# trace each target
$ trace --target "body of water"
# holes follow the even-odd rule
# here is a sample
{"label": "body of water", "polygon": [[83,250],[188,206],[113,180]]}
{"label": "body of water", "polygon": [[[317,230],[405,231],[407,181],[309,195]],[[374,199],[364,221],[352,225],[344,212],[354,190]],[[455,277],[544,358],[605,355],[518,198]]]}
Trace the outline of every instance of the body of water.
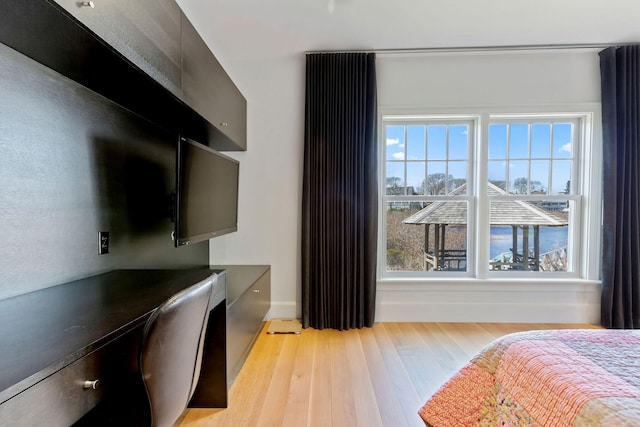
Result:
{"label": "body of water", "polygon": [[[540,254],[562,247],[566,248],[568,240],[568,226],[561,227],[539,227],[540,247]],[[513,245],[512,236],[512,227],[509,226],[491,227],[490,236],[490,258],[492,259],[504,252],[510,252]],[[518,229],[518,247],[520,252],[522,247],[522,230]],[[529,246],[533,249],[533,228],[531,227],[529,233]]]}

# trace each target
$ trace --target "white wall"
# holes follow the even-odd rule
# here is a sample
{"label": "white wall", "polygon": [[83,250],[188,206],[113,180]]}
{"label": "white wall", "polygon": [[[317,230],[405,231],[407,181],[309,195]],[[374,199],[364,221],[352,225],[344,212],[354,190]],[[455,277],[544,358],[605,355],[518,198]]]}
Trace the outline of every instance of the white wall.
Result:
{"label": "white wall", "polygon": [[460,107],[491,106],[532,106],[600,102],[599,62],[596,50],[577,50],[526,51],[494,52],[406,54],[380,54],[377,58],[378,101],[381,109],[391,106],[441,107],[446,106]]}
{"label": "white wall", "polygon": [[225,62],[225,68],[247,99],[248,111],[248,151],[239,153],[226,153],[240,161],[240,188],[238,232],[210,240],[211,264],[271,264],[272,307],[271,317],[300,317],[300,238],[302,171],[304,143],[304,87],[305,59],[301,57],[274,61]]}
{"label": "white wall", "polygon": [[[300,317],[300,243],[301,189],[304,136],[304,55],[300,57],[269,61],[225,62],[224,66],[248,100],[248,152],[231,154],[241,162],[239,232],[211,240],[211,263],[216,264],[270,264],[272,268],[272,317]],[[531,52],[399,55],[380,54],[377,62],[378,94],[381,111],[439,110],[481,107],[528,108],[600,103],[598,56],[594,51]],[[599,283],[595,280],[589,281],[551,282],[544,285],[499,281],[487,282],[467,281],[428,283],[398,280],[379,283],[377,321],[420,321],[597,322],[599,317]]]}

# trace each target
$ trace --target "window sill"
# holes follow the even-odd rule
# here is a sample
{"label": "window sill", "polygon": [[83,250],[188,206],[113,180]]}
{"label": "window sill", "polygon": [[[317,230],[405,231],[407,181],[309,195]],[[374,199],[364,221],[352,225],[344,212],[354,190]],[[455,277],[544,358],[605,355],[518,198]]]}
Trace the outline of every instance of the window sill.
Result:
{"label": "window sill", "polygon": [[436,277],[432,278],[402,277],[377,279],[377,289],[381,291],[444,291],[455,292],[478,291],[521,292],[542,291],[546,292],[589,291],[600,291],[601,284],[600,280],[588,280],[574,277],[566,278],[553,277],[541,278],[512,277],[480,279],[465,277]]}

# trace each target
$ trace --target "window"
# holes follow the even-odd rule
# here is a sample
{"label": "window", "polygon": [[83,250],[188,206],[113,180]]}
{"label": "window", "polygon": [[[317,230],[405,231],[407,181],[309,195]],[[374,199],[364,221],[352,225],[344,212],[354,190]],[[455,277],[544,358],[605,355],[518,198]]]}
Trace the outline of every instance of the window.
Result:
{"label": "window", "polygon": [[489,126],[487,174],[488,174],[487,191],[490,207],[489,223],[490,231],[490,270],[495,271],[529,270],[543,272],[567,272],[576,269],[570,265],[574,251],[569,251],[569,238],[580,200],[571,184],[578,181],[572,174],[577,170],[574,154],[577,150],[580,126],[578,119],[556,118],[545,118],[536,120],[519,120],[491,119]]}
{"label": "window", "polygon": [[383,197],[381,223],[383,276],[403,275],[424,276],[507,276],[511,274],[558,275],[576,275],[579,269],[580,238],[583,188],[579,174],[585,170],[581,162],[581,148],[585,142],[585,115],[575,114],[535,115],[502,115],[481,114],[471,117],[418,117],[382,116],[383,171],[385,190]]}
{"label": "window", "polygon": [[385,122],[385,207],[386,227],[386,269],[392,271],[430,271],[435,270],[466,271],[468,267],[468,217],[470,198],[469,177],[473,144],[474,121],[467,119],[422,119],[412,120],[387,118]]}

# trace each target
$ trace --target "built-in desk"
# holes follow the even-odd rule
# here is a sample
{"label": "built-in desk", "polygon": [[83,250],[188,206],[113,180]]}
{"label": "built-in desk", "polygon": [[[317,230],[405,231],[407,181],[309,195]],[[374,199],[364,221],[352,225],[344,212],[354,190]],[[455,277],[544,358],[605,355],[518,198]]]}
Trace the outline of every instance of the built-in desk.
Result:
{"label": "built-in desk", "polygon": [[[97,404],[109,393],[118,393],[118,386],[129,370],[136,370],[137,350],[142,327],[155,308],[176,292],[202,280],[216,272],[207,268],[186,270],[120,270],[72,282],[0,301],[0,425],[25,426],[43,425],[52,426],[68,426]],[[214,289],[211,307],[221,307],[216,315],[211,316],[209,328],[216,319],[224,321],[226,310],[224,280],[220,280]],[[224,366],[224,325],[221,331],[207,331],[213,340],[222,338],[222,361],[209,361],[210,365]],[[98,389],[84,388],[84,381],[100,380]],[[224,369],[217,369],[222,375],[225,400],[226,394]],[[208,379],[221,381],[214,376]],[[209,348],[216,348],[210,341]]]}
{"label": "built-in desk", "polygon": [[[0,301],[0,426],[68,426],[89,412],[81,421],[94,426],[92,415],[98,414],[97,419],[104,420],[103,403],[131,388],[131,379],[139,377],[137,358],[143,326],[153,311],[168,298],[179,291],[217,273],[207,328],[200,380],[190,404],[194,407],[227,407],[227,387],[239,371],[262,325],[270,306],[270,266],[240,266],[222,266],[185,270],[118,270]],[[100,381],[98,388],[84,388],[85,381]]]}

